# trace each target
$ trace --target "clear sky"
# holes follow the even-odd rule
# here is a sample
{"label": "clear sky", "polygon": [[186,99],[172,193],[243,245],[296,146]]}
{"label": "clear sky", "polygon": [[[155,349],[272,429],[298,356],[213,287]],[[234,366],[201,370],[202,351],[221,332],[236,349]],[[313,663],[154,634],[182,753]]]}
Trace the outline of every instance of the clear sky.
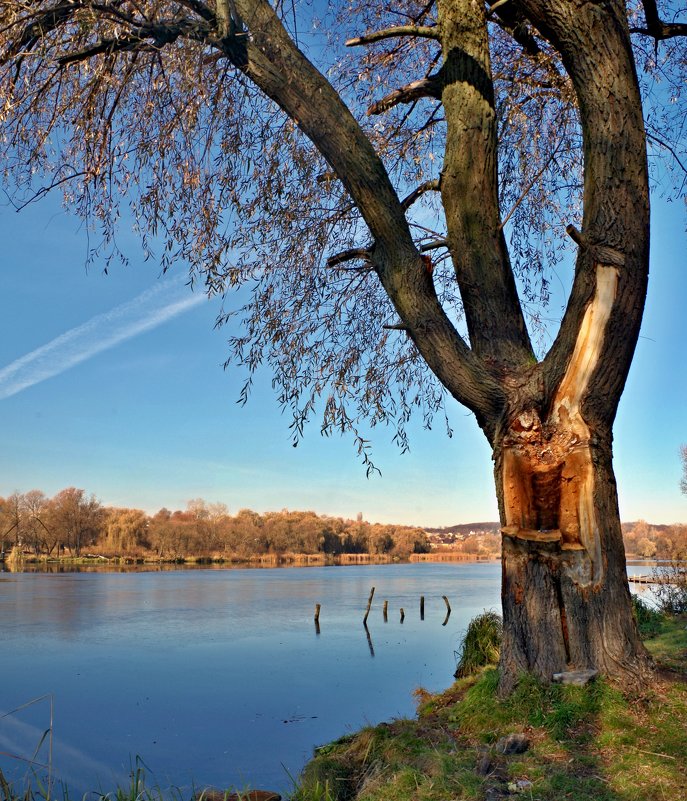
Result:
{"label": "clear sky", "polygon": [[[401,455],[391,441],[391,430],[373,431],[374,458],[383,475],[367,478],[350,439],[322,438],[315,423],[297,449],[291,446],[287,417],[281,415],[267,375],[261,375],[247,407],[236,405],[243,374],[236,370],[224,371],[227,331],[213,329],[219,305],[186,287],[184,270],[159,278],[156,264],[142,261],[131,239],[131,264],[104,275],[98,267],[85,268],[87,240],[76,219],[63,212],[57,197],[46,199],[18,213],[0,204],[1,273],[0,356],[0,497],[37,488],[50,496],[71,485],[95,494],[103,504],[136,507],[150,511],[183,508],[192,497],[226,503],[233,514],[242,507],[262,511],[286,508],[353,517],[360,511],[370,521],[434,525],[497,519],[489,449],[471,414],[456,405],[450,414],[455,436],[448,440],[439,423],[432,432],[415,427],[410,454]],[[647,311],[636,356],[615,427],[615,460],[622,519],[669,523],[687,521],[687,498],[680,494],[679,444],[687,442],[687,374],[685,316],[687,269],[684,206],[656,198],[653,205],[652,264]],[[554,302],[549,315],[560,316],[560,303]]]}

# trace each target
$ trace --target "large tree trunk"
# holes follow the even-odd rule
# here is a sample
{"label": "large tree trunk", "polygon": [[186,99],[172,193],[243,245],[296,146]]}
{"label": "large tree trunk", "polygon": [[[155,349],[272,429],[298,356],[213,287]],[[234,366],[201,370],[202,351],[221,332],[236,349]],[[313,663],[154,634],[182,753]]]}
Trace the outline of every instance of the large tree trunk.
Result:
{"label": "large tree trunk", "polygon": [[[617,294],[618,270],[611,266],[598,264],[595,294],[587,307],[569,365],[550,402],[522,409],[522,390],[513,392],[512,406],[519,410],[509,418],[494,447],[496,484],[503,532],[503,592],[504,638],[501,662],[501,692],[510,692],[520,673],[529,672],[549,682],[555,672],[595,669],[606,674],[640,679],[650,660],[641,643],[632,614],[613,469],[610,424],[584,420],[584,401],[595,378],[599,382],[598,362],[607,336],[607,326]],[[525,397],[537,383],[532,381],[524,391]]]}

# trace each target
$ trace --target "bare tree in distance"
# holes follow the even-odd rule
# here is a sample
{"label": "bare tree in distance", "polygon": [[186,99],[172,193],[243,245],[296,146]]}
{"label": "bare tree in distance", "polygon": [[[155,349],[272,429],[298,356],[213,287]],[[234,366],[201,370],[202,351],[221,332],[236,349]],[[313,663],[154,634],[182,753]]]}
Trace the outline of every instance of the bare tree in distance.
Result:
{"label": "bare tree in distance", "polygon": [[683,474],[681,479],[680,486],[682,493],[687,495],[687,445],[683,445],[680,450],[682,463]]}
{"label": "bare tree in distance", "polygon": [[[523,670],[546,680],[566,668],[592,668],[626,679],[640,679],[651,665],[633,624],[612,463],[612,425],[634,351],[646,294],[649,246],[649,174],[646,143],[667,157],[660,178],[681,191],[685,176],[682,86],[687,26],[652,0],[628,7],[616,0],[501,0],[488,6],[466,0],[390,3],[353,1],[312,7],[255,0],[35,0],[0,5],[0,134],[5,145],[4,179],[18,206],[60,185],[70,206],[90,221],[94,259],[106,265],[119,256],[116,235],[121,203],[129,203],[147,255],[157,246],[163,269],[182,259],[208,292],[224,295],[243,285],[251,294],[240,310],[227,310],[220,323],[237,316],[242,328],[230,341],[232,358],[247,367],[246,398],[254,370],[268,365],[282,404],[290,409],[295,442],[307,421],[321,413],[323,433],[352,432],[367,468],[372,470],[363,424],[391,424],[401,448],[407,447],[406,424],[415,412],[429,424],[451,398],[471,410],[491,446],[503,537],[503,640],[500,690],[508,693]],[[536,338],[553,268],[566,244],[564,228],[577,251],[572,284],[560,327],[545,353]],[[331,37],[313,36],[310,21]]]}

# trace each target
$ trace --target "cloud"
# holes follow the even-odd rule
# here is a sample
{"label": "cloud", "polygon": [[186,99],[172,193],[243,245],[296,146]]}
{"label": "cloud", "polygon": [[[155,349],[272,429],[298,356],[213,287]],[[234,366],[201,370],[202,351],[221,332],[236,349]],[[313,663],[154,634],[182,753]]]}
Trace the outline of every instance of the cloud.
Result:
{"label": "cloud", "polygon": [[186,286],[177,281],[160,283],[131,300],[105,313],[96,316],[0,369],[0,399],[7,398],[47,379],[60,374],[102,352],[138,335],[155,328],[207,300],[204,294],[192,294]]}

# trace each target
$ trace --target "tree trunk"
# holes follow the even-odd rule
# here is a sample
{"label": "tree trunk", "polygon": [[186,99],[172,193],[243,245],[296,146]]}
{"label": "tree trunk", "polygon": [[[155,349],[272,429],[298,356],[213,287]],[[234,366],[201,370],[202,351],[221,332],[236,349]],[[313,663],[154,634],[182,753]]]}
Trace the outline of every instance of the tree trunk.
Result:
{"label": "tree trunk", "polygon": [[597,370],[607,337],[607,327],[617,294],[618,269],[598,263],[596,290],[586,310],[569,365],[550,402],[536,389],[541,386],[535,369],[531,380],[512,390],[511,413],[494,443],[495,473],[503,536],[503,563],[502,597],[504,624],[500,688],[503,693],[511,692],[520,673],[529,672],[548,682],[555,673],[571,670],[595,669],[605,674],[640,680],[651,662],[638,636],[631,608],[612,459],[611,424],[586,419],[585,402],[593,385],[597,394],[605,372]]}

